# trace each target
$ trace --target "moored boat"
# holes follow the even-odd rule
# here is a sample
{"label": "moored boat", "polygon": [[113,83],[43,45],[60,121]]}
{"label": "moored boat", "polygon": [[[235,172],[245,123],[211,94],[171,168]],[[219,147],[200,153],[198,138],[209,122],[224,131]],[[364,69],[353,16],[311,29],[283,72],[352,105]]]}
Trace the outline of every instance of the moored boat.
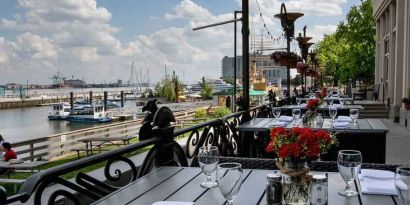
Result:
{"label": "moored boat", "polygon": [[62,103],[61,103],[53,105],[53,110],[51,111],[49,111],[48,118],[50,120],[65,120],[69,114],[71,109],[70,103],[64,102]]}
{"label": "moored boat", "polygon": [[104,109],[104,106],[99,104],[96,104],[92,105],[86,105],[81,107],[77,107],[73,109],[67,117],[67,120],[71,122],[95,123],[111,122],[111,118],[107,116],[107,114]]}

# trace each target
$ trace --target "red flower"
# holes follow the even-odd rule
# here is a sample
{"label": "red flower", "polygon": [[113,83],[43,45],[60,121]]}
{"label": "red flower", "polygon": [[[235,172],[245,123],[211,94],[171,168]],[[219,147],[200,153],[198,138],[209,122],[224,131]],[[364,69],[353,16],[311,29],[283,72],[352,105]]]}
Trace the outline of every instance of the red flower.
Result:
{"label": "red flower", "polygon": [[306,109],[314,109],[320,106],[320,102],[319,99],[309,99],[306,106]]}
{"label": "red flower", "polygon": [[315,132],[315,136],[316,136],[318,140],[322,140],[327,143],[330,143],[332,139],[329,133],[323,130],[318,130]]}
{"label": "red flower", "polygon": [[287,132],[286,131],[284,127],[277,127],[271,130],[271,139],[272,139],[279,135],[286,135]]}

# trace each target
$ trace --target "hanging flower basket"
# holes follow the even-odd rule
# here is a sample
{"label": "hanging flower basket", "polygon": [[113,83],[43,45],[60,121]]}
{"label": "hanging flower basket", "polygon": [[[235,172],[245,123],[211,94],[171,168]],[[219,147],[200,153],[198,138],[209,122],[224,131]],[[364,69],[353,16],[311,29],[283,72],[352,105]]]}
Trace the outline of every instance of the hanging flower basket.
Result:
{"label": "hanging flower basket", "polygon": [[303,68],[305,68],[305,64],[302,62],[297,62],[297,67],[296,65],[297,69],[298,74],[299,73],[303,73],[305,69]]}
{"label": "hanging flower basket", "polygon": [[293,68],[297,67],[297,63],[302,60],[301,59],[297,54],[292,52],[290,53],[285,52],[281,51],[277,51],[271,54],[271,59],[272,59],[278,64],[281,66],[291,67]]}

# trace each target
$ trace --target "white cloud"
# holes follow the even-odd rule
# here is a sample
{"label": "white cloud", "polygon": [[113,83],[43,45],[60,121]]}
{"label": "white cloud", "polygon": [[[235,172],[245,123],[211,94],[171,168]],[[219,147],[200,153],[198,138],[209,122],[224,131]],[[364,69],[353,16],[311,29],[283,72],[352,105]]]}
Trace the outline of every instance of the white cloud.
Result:
{"label": "white cloud", "polygon": [[24,34],[17,36],[17,40],[18,46],[17,50],[19,51],[19,56],[22,57],[26,57],[40,59],[52,59],[57,58],[57,52],[54,46],[51,41],[47,38],[43,38],[37,35],[30,33],[24,33]]}
{"label": "white cloud", "polygon": [[337,27],[337,25],[315,25],[312,30],[310,30],[308,29],[307,33],[311,34],[313,38],[312,41],[313,42],[317,42],[323,39],[325,34],[330,34],[336,31]]}

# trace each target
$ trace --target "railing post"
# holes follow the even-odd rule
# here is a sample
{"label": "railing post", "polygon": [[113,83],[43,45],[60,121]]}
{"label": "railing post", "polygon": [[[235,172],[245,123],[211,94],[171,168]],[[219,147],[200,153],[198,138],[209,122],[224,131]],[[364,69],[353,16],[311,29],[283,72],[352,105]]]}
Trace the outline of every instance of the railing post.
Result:
{"label": "railing post", "polygon": [[32,143],[30,143],[30,157],[31,161],[34,161],[34,144]]}

